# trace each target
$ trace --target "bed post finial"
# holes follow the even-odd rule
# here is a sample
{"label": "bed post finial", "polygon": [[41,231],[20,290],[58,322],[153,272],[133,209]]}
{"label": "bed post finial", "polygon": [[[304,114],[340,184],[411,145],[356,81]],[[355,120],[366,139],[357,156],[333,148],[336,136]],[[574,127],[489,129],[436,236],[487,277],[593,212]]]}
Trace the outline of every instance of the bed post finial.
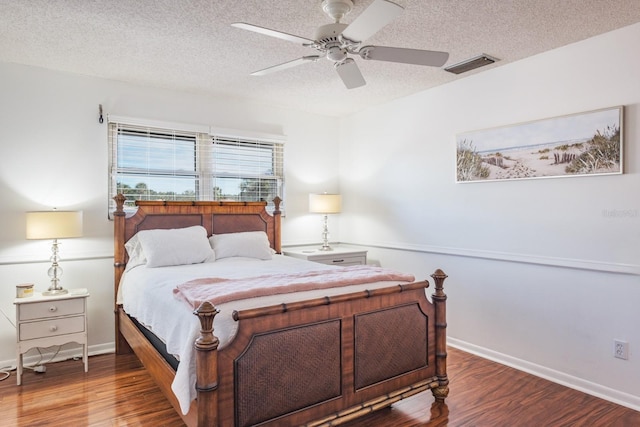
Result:
{"label": "bed post finial", "polygon": [[277,196],[273,199],[274,205],[274,215],[277,211],[278,214],[281,213],[280,209],[280,205],[282,201],[283,200],[279,197]]}
{"label": "bed post finial", "polygon": [[197,339],[194,345],[196,352],[196,384],[198,416],[198,426],[218,426],[218,416],[217,412],[218,402],[218,371],[217,350],[219,343],[219,339],[213,335],[213,326],[214,318],[220,312],[210,302],[205,301],[193,312],[198,316],[201,326],[200,335]]}
{"label": "bed post finial", "polygon": [[200,335],[196,341],[196,348],[199,348],[207,350],[213,349],[213,350],[217,349],[219,343],[218,338],[213,335],[213,323],[215,316],[220,312],[209,302],[205,300],[194,312],[199,318],[201,325]]}
{"label": "bed post finial", "polygon": [[435,306],[436,348],[436,373],[439,385],[432,390],[435,400],[443,403],[449,392],[448,386],[449,382],[447,374],[447,365],[446,330],[447,326],[446,319],[446,301],[447,297],[443,290],[444,280],[448,277],[442,270],[438,269],[431,275],[435,283],[435,291],[432,295],[432,299]]}
{"label": "bed post finial", "polygon": [[278,253],[282,253],[281,236],[281,215],[280,206],[282,199],[277,196],[273,199],[274,207],[273,215],[274,219],[274,238],[273,245],[274,243],[273,249]]}
{"label": "bed post finial", "polygon": [[446,296],[443,291],[444,280],[448,277],[441,269],[437,269],[431,276],[434,280],[435,288],[436,291],[435,294],[446,298]]}
{"label": "bed post finial", "polygon": [[122,193],[118,193],[113,199],[116,203],[116,209],[113,215],[124,214],[124,209],[123,209],[126,198]]}

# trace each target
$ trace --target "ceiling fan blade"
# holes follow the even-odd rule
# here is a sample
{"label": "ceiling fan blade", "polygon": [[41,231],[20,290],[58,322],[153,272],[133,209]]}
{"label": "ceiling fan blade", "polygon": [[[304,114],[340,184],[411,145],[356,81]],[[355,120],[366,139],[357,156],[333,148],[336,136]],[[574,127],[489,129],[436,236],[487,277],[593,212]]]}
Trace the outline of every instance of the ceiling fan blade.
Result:
{"label": "ceiling fan blade", "polygon": [[353,59],[348,58],[341,62],[335,64],[335,68],[338,74],[347,88],[347,89],[351,89],[359,87],[364,86],[366,83],[357,65]]}
{"label": "ceiling fan blade", "polygon": [[361,13],[342,33],[343,37],[355,42],[362,42],[372,36],[402,13],[404,9],[400,6],[387,0],[373,0],[375,1]]}
{"label": "ceiling fan blade", "polygon": [[251,73],[252,76],[260,76],[271,73],[294,67],[309,62],[315,62],[322,56],[316,55],[310,56],[305,56],[301,58],[290,61],[273,66],[260,70]]}
{"label": "ceiling fan blade", "polygon": [[410,64],[440,67],[444,65],[448,59],[449,53],[445,52],[402,48],[374,46],[365,46],[357,52],[363,59],[370,60],[375,60],[393,62]]}
{"label": "ceiling fan blade", "polygon": [[305,45],[314,43],[314,41],[306,38],[297,36],[282,32],[265,28],[250,24],[244,23],[238,22],[240,23],[232,23],[231,26],[242,29],[278,38],[295,43]]}

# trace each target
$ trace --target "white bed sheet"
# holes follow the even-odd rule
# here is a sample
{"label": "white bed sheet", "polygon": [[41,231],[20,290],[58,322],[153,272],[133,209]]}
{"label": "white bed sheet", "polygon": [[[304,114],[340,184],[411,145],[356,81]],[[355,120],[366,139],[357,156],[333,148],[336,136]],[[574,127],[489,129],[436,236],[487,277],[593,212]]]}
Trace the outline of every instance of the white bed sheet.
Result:
{"label": "white bed sheet", "polygon": [[[172,387],[173,391],[179,402],[182,412],[186,414],[192,401],[196,396],[195,386],[196,378],[193,345],[199,333],[200,325],[197,317],[186,303],[174,297],[173,290],[177,285],[197,278],[216,277],[233,279],[238,278],[246,278],[269,274],[306,272],[306,271],[339,269],[339,267],[321,264],[281,255],[274,255],[272,260],[267,261],[248,258],[227,258],[208,263],[155,268],[140,266],[130,269],[124,274],[120,284],[117,302],[123,304],[125,312],[152,331],[166,344],[167,351],[177,357],[180,361]],[[233,311],[272,305],[289,302],[388,286],[390,282],[379,282],[374,284],[368,284],[276,295],[242,300],[218,305],[220,312],[214,319],[214,334],[220,341],[219,349],[223,348],[234,338],[238,325],[232,318]]]}

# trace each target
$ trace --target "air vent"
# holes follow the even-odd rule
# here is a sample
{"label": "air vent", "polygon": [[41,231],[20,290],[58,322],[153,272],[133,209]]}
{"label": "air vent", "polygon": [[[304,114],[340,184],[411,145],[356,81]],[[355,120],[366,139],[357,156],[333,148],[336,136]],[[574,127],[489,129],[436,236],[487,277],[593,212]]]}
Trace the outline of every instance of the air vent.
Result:
{"label": "air vent", "polygon": [[460,74],[466,72],[491,64],[499,60],[499,59],[490,56],[485,54],[480,55],[445,68],[446,71],[456,74]]}

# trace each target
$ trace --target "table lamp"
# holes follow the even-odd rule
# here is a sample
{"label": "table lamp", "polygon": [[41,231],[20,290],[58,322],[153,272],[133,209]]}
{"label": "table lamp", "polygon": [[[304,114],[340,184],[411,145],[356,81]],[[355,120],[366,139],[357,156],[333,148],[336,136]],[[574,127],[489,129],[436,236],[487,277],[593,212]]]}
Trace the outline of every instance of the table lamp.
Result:
{"label": "table lamp", "polygon": [[341,196],[338,194],[330,194],[324,193],[322,194],[309,194],[309,212],[323,214],[323,231],[322,236],[323,240],[323,244],[320,250],[325,251],[331,251],[332,249],[328,242],[328,214],[340,213],[341,209]]}
{"label": "table lamp", "polygon": [[59,264],[59,247],[58,239],[82,237],[82,211],[55,211],[27,212],[26,217],[26,239],[53,239],[51,260],[52,264],[47,273],[51,279],[51,284],[48,289],[43,295],[57,295],[66,294],[67,290],[62,288],[60,281],[63,271]]}

